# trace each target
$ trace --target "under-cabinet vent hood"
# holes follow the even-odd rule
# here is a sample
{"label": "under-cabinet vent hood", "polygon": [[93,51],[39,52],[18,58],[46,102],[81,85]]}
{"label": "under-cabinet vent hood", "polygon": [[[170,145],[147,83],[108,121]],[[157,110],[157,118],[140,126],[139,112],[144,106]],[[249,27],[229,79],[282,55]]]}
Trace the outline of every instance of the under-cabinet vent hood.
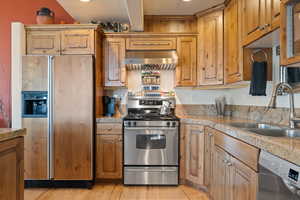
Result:
{"label": "under-cabinet vent hood", "polygon": [[178,62],[178,58],[177,54],[175,50],[165,51],[166,50],[162,51],[156,50],[154,51],[127,51],[126,54],[125,63],[127,67],[128,70],[140,70],[152,68],[158,70],[174,70]]}

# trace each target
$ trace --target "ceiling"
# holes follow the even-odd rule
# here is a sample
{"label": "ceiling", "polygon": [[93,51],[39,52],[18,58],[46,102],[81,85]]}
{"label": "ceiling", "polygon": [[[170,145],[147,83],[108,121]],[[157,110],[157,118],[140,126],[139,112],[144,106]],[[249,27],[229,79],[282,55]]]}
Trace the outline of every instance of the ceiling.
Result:
{"label": "ceiling", "polygon": [[[132,18],[132,15],[139,17],[139,21],[141,21],[141,13],[147,15],[192,15],[200,11],[207,9],[225,1],[223,0],[193,0],[190,2],[184,2],[181,0],[92,0],[89,2],[82,2],[79,0],[57,0],[72,17],[76,20],[82,23],[86,23],[92,20],[103,21],[110,21],[127,22],[138,21]],[[142,2],[138,4],[143,5],[140,9],[138,13],[135,8],[131,9],[132,1]],[[133,15],[131,12],[135,12]]]}
{"label": "ceiling", "polygon": [[192,15],[200,11],[202,11],[224,2],[224,0],[193,0],[189,2],[184,2],[181,0],[144,0],[144,11],[145,15]]}
{"label": "ceiling", "polygon": [[129,18],[127,12],[127,2],[124,0],[92,0],[89,2],[82,2],[79,0],[57,0],[68,13],[76,20],[82,23],[86,23],[91,21],[92,20],[107,21],[111,21],[128,22]]}

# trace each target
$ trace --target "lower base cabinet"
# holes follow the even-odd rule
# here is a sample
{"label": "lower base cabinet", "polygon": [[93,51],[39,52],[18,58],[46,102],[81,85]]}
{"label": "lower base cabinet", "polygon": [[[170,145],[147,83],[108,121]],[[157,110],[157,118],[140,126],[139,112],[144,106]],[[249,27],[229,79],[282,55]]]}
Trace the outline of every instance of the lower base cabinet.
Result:
{"label": "lower base cabinet", "polygon": [[22,136],[17,138],[1,142],[0,143],[0,200],[24,200],[24,140]]}
{"label": "lower base cabinet", "polygon": [[96,153],[97,157],[96,166],[96,178],[99,179],[121,179],[122,177],[122,136],[120,135],[97,135],[97,146]]}
{"label": "lower base cabinet", "polygon": [[196,185],[199,186],[203,185],[204,173],[204,127],[199,125],[193,125],[185,124],[184,126],[185,138],[185,177],[187,181]]}

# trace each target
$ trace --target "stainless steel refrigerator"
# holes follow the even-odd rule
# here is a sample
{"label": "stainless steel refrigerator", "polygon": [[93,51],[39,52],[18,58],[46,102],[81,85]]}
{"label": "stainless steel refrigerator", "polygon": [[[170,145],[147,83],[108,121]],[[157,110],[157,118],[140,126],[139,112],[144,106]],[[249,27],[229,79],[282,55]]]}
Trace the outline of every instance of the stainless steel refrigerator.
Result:
{"label": "stainless steel refrigerator", "polygon": [[[79,182],[77,181],[89,182],[93,180],[93,160],[94,98],[94,67],[93,56],[89,55],[68,55],[64,56],[23,56],[22,79],[22,94],[23,98],[22,102],[22,126],[27,129],[27,134],[25,138],[25,180],[30,181],[34,181]],[[35,95],[35,94],[47,94],[43,96]],[[44,100],[38,100],[44,98]]]}

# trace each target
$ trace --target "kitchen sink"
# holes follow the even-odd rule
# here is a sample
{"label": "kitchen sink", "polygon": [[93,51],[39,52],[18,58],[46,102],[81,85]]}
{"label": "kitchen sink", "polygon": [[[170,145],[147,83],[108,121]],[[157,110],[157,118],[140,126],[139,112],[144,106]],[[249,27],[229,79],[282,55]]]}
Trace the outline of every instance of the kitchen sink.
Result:
{"label": "kitchen sink", "polygon": [[276,126],[268,124],[260,123],[244,123],[238,122],[235,122],[227,124],[229,125],[237,128],[248,129],[282,129],[278,126]]}
{"label": "kitchen sink", "polygon": [[296,138],[300,137],[300,130],[298,129],[289,129],[287,128],[274,125],[261,123],[248,123],[234,122],[232,123],[227,124],[229,125],[238,128],[244,129],[259,135],[274,137],[283,137]]}

